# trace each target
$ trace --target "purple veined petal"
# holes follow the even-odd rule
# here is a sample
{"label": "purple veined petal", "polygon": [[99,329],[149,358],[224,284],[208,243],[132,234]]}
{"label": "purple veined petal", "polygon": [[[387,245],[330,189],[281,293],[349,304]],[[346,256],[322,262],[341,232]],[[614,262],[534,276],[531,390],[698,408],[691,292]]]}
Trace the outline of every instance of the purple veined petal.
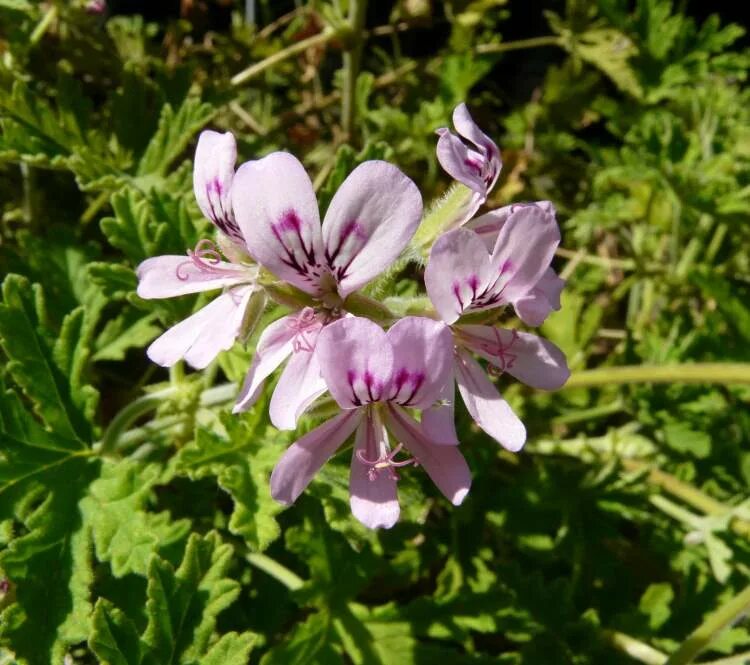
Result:
{"label": "purple veined petal", "polygon": [[241,329],[244,315],[247,304],[254,290],[252,286],[234,288],[221,295],[192,315],[169,329],[152,343],[147,350],[148,357],[154,362],[165,367],[172,366],[182,358],[195,369],[203,369],[222,351],[231,348]]}
{"label": "purple veined petal", "polygon": [[415,184],[395,166],[384,161],[375,160],[365,162],[353,170],[335,194],[327,210],[322,228],[325,259],[338,284],[339,295],[345,297],[369,282],[393,262],[408,244],[421,220],[422,214],[422,198]]}
{"label": "purple veined petal", "polygon": [[474,212],[485,202],[487,195],[487,188],[481,173],[484,160],[483,156],[475,151],[469,149],[460,138],[453,134],[447,129],[441,129],[437,131],[439,136],[436,148],[436,156],[443,169],[454,179],[470,188],[477,195],[473,200],[476,204]]}
{"label": "purple veined petal", "polygon": [[493,188],[499,175],[502,165],[500,153],[496,144],[480,129],[471,116],[465,104],[461,103],[454,110],[452,120],[457,132],[463,137],[470,142],[481,152],[488,163],[488,174],[489,180],[487,186],[488,193]]}
{"label": "purple veined petal", "polygon": [[261,264],[281,279],[308,293],[320,295],[320,280],[322,275],[328,272],[323,255],[319,213],[312,184],[302,164],[289,153],[275,152],[263,158],[242,164],[236,173],[232,193],[233,210],[250,254]]}
{"label": "purple veined petal", "polygon": [[200,133],[194,160],[193,182],[196,199],[204,215],[216,225],[219,230],[243,246],[244,240],[233,214],[231,203],[231,190],[233,182],[237,152],[235,138],[230,132],[222,133],[206,130]]}
{"label": "purple veined petal", "polygon": [[554,216],[547,214],[541,207],[534,205],[524,205],[514,208],[500,229],[491,261],[498,274],[498,280],[492,290],[502,295],[502,302],[507,303],[527,293],[536,285],[550,265],[560,240],[560,231]]}
{"label": "purple veined petal", "polygon": [[426,409],[438,400],[443,389],[452,379],[452,366],[453,342],[450,328],[441,322],[423,317],[408,316],[397,321],[387,332],[387,338],[393,350],[393,372],[390,388],[384,399],[406,406],[419,409]]}
{"label": "purple veined petal", "polygon": [[386,333],[376,324],[368,319],[353,316],[338,320],[325,326],[318,337],[316,348],[322,375],[331,394],[342,409],[352,409],[368,403],[385,399],[389,393],[394,363],[393,350]]}
{"label": "purple veined petal", "polygon": [[551,312],[559,310],[561,306],[560,296],[566,282],[558,276],[552,268],[548,268],[540,280],[531,291],[513,302],[514,309],[521,320],[526,324],[533,327],[540,326],[546,319]]}
{"label": "purple veined petal", "polygon": [[439,489],[454,505],[460,505],[468,493],[471,485],[471,474],[468,466],[457,446],[438,445],[428,439],[418,423],[411,418],[400,406],[389,404],[385,413],[386,425],[390,432],[400,441],[405,444],[420,466],[422,466]]}
{"label": "purple veined petal", "polygon": [[139,281],[137,293],[141,298],[147,299],[166,298],[216,289],[253,281],[257,273],[256,269],[222,261],[208,265],[207,270],[187,256],[164,255],[147,259],[140,264],[136,271]]}
{"label": "purple veined petal", "polygon": [[467,222],[465,226],[478,234],[487,247],[488,253],[492,254],[494,250],[500,230],[512,212],[522,206],[535,206],[541,209],[545,215],[550,215],[555,218],[556,213],[553,204],[545,200],[529,203],[516,203],[499,208],[474,218]]}
{"label": "purple veined petal", "polygon": [[384,452],[390,452],[387,431],[375,412],[369,411],[361,421],[357,429],[350,471],[350,505],[354,516],[365,526],[372,529],[381,528],[390,528],[398,521],[400,510],[397,494],[397,475],[390,466],[379,468],[374,464],[369,464],[365,461],[375,462],[383,457]]}
{"label": "purple veined petal", "polygon": [[452,377],[440,393],[438,402],[422,412],[421,425],[426,436],[437,445],[460,445],[455,426],[455,382]]}
{"label": "purple veined petal", "polygon": [[300,348],[293,352],[276,385],[269,407],[269,413],[271,421],[275,427],[281,430],[292,430],[296,428],[298,419],[316,399],[326,392],[327,388],[321,373],[318,358],[314,351],[315,343],[318,331],[309,336],[312,348]]}
{"label": "purple veined petal", "polygon": [[489,435],[510,451],[516,452],[522,448],[526,439],[526,428],[489,379],[480,365],[464,350],[459,350],[456,357],[456,379],[461,396],[470,414],[477,424]]}
{"label": "purple veined petal", "polygon": [[254,357],[234,406],[233,413],[237,413],[245,411],[253,405],[260,395],[260,389],[265,379],[278,368],[293,351],[293,343],[297,330],[294,324],[296,315],[288,315],[272,323],[264,329],[258,340]]}
{"label": "purple veined petal", "polygon": [[529,333],[489,326],[477,325],[461,325],[458,334],[466,347],[491,363],[500,371],[506,372],[527,385],[541,390],[555,390],[563,386],[569,377],[570,373],[564,353],[550,341]]}
{"label": "purple veined petal", "polygon": [[362,409],[341,413],[309,432],[289,447],[274,468],[270,479],[271,493],[275,500],[286,505],[292,504],[305,489],[317,472],[356,429],[362,417]]}
{"label": "purple veined petal", "polygon": [[474,232],[460,228],[442,235],[433,245],[424,276],[428,296],[445,323],[454,323],[466,310],[484,306],[486,288],[495,275],[488,255],[481,240]]}

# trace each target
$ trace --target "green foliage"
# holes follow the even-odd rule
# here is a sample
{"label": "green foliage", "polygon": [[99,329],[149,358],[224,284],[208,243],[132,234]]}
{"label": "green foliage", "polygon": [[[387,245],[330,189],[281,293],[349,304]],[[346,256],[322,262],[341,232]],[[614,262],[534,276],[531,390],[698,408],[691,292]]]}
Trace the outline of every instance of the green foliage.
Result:
{"label": "green foliage", "polygon": [[[269,475],[292,436],[269,426],[266,393],[247,414],[230,414],[231,405],[263,325],[288,311],[282,305],[265,306],[257,332],[198,374],[177,365],[169,375],[148,361],[143,348],[212,295],[143,301],[136,294],[138,264],[152,256],[183,253],[215,232],[193,200],[191,162],[198,132],[205,127],[236,134],[240,161],[281,149],[297,154],[312,174],[322,213],[350,171],[368,158],[392,160],[418,183],[428,211],[448,191],[461,198],[435,160],[435,129],[450,126],[452,108],[462,101],[503,151],[504,167],[487,209],[522,200],[552,200],[564,231],[556,268],[567,280],[562,306],[540,330],[565,351],[574,372],[630,366],[750,362],[750,52],[738,9],[706,18],[702,4],[657,0],[580,0],[537,5],[514,0],[369,2],[368,34],[356,87],[354,135],[344,144],[340,120],[345,39],[334,39],[272,66],[242,86],[231,85],[231,76],[323,29],[345,25],[347,3],[321,0],[285,16],[284,3],[256,2],[257,26],[244,25],[236,3],[233,19],[222,22],[220,2],[184,3],[182,17],[148,18],[86,12],[86,2],[0,0],[0,265],[4,276],[0,309],[0,663],[81,665],[385,664],[626,665],[646,646],[671,655],[692,631],[749,585],[750,389],[723,383],[617,384],[575,387],[550,396],[498,379],[505,396],[527,425],[530,441],[519,456],[501,451],[458,409],[458,429],[474,478],[471,494],[459,509],[444,501],[419,469],[401,469],[402,521],[389,532],[368,532],[350,517],[347,481],[350,449],[333,456],[296,506],[286,510],[270,497]],[[391,311],[423,313],[422,266],[414,248],[368,288],[367,296],[387,297]],[[711,635],[700,663],[750,651],[750,632],[741,612],[729,628]],[[299,427],[305,432],[328,414],[331,402],[322,401]],[[368,299],[355,303],[367,315]]]}

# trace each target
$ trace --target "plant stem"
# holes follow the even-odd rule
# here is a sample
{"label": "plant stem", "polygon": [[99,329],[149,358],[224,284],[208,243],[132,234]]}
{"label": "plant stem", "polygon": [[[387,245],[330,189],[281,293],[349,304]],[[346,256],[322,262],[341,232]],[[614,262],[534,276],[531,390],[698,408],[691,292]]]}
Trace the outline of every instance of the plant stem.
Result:
{"label": "plant stem", "polygon": [[292,591],[299,589],[303,586],[304,580],[287,568],[275,560],[262,553],[248,553],[246,556],[247,561],[277,580]]}
{"label": "plant stem", "polygon": [[667,655],[655,649],[649,645],[621,632],[608,630],[603,633],[608,641],[616,648],[636,660],[646,665],[664,665],[667,661]]}
{"label": "plant stem", "polygon": [[348,20],[350,32],[349,39],[349,48],[343,53],[343,61],[344,75],[342,91],[341,122],[344,141],[351,141],[353,134],[356,104],[356,82],[359,73],[362,49],[362,32],[364,28],[367,0],[349,0],[349,13]]}
{"label": "plant stem", "polygon": [[563,388],[578,388],[640,383],[680,383],[703,384],[715,383],[724,384],[750,384],[750,363],[696,363],[692,364],[624,366],[599,368],[574,372]]}
{"label": "plant stem", "polygon": [[687,665],[694,662],[695,658],[708,647],[719,634],[733,623],[742,615],[750,610],[750,585],[741,592],[732,598],[705,619],[701,625],[696,628],[669,658],[664,665]]}
{"label": "plant stem", "polygon": [[271,67],[310,48],[324,44],[339,36],[339,32],[331,28],[327,28],[319,33],[289,46],[254,64],[232,77],[230,83],[234,86],[238,86],[245,83]]}
{"label": "plant stem", "polygon": [[29,40],[30,44],[34,45],[40,41],[52,23],[56,18],[58,13],[58,9],[56,5],[52,5],[47,10],[38,24],[30,36]]}
{"label": "plant stem", "polygon": [[481,44],[476,47],[476,52],[480,54],[492,54],[524,49],[534,48],[548,46],[562,46],[564,42],[562,38],[554,35],[551,35],[513,41],[489,44]]}

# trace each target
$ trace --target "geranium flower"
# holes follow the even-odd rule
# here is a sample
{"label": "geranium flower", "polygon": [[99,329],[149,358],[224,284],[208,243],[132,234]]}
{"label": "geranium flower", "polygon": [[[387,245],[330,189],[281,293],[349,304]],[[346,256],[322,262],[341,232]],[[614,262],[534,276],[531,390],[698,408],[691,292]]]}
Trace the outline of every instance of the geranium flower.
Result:
{"label": "geranium flower", "polygon": [[[422,466],[445,496],[455,505],[459,505],[468,492],[471,482],[469,469],[457,446],[435,445],[405,408],[426,409],[435,402],[451,378],[453,346],[449,329],[443,323],[420,317],[404,317],[386,332],[368,318],[348,317],[327,325],[318,336],[316,352],[327,387],[341,409],[340,413],[301,438],[288,449],[277,464],[271,476],[271,495],[281,503],[290,504],[295,501],[323,465],[352,434],[356,432],[350,472],[350,505],[356,518],[369,528],[390,528],[398,519],[400,510],[397,495],[398,468],[412,464]],[[398,456],[405,447],[413,457],[399,460]],[[389,432],[400,442],[394,449],[390,446]]]}
{"label": "geranium flower", "polygon": [[[521,294],[513,291],[510,301],[520,319],[526,324],[533,327],[541,325],[550,313],[560,309],[560,296],[565,283],[551,267],[547,267],[537,283],[528,292]],[[523,206],[535,206],[544,214],[545,218],[550,220],[556,224],[554,207],[550,201],[539,201],[532,203],[514,204],[500,208],[475,218],[468,222],[465,226],[475,232],[483,241],[488,251],[492,252],[496,244],[499,232],[511,214]]]}
{"label": "geranium flower", "polygon": [[501,156],[497,146],[478,126],[473,120],[465,104],[461,103],[453,111],[453,123],[459,137],[446,128],[437,129],[439,137],[436,149],[437,158],[443,169],[457,181],[467,186],[472,192],[471,197],[457,215],[448,228],[454,228],[463,224],[474,216],[478,209],[485,201],[497,182],[502,166]]}
{"label": "geranium flower", "polygon": [[[570,375],[564,355],[553,343],[529,333],[487,325],[459,323],[459,318],[465,314],[504,306],[529,293],[542,279],[549,267],[560,238],[559,230],[553,217],[537,206],[519,206],[509,214],[499,230],[493,250],[489,253],[481,237],[467,228],[456,229],[440,237],[434,244],[425,273],[425,283],[429,297],[444,322],[451,325],[455,348],[455,379],[467,409],[480,427],[509,450],[518,451],[525,442],[525,427],[499,393],[472,354],[476,354],[490,362],[494,373],[508,373],[524,383],[538,389],[553,390],[563,385]],[[422,419],[427,432],[441,432],[438,440],[445,441],[444,433],[453,421],[452,389],[442,395],[449,405],[429,410]]]}
{"label": "geranium flower", "polygon": [[[188,250],[186,255],[168,255],[149,258],[137,267],[138,283],[137,294],[144,299],[166,298],[223,288],[223,293],[203,308],[165,332],[148,347],[147,354],[152,361],[163,366],[170,366],[183,358],[196,369],[204,368],[222,351],[230,348],[242,330],[244,317],[249,303],[257,289],[258,267],[250,262],[243,236],[235,221],[230,202],[236,156],[236,145],[233,134],[210,131],[201,132],[196,150],[193,179],[195,196],[202,212],[219,230],[223,251],[209,239],[200,240],[194,250]],[[224,254],[231,260],[225,261]]]}
{"label": "geranium flower", "polygon": [[309,295],[314,304],[282,318],[269,326],[260,337],[254,358],[235,408],[235,412],[246,410],[256,401],[265,379],[291,355],[272,396],[269,409],[272,422],[281,429],[294,429],[298,417],[326,388],[314,350],[321,330],[344,315],[347,297],[373,279],[393,262],[407,245],[419,224],[422,214],[422,198],[415,184],[393,165],[382,161],[367,161],[353,170],[331,200],[322,225],[312,184],[302,164],[290,153],[276,152],[262,159],[243,164],[236,174],[232,196],[236,216],[251,255],[275,276]]}

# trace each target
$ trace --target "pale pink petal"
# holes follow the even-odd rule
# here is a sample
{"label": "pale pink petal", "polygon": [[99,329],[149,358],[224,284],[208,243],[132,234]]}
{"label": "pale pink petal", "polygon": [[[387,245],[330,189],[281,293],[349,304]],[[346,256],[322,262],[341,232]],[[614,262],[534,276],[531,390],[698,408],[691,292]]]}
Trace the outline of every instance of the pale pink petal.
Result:
{"label": "pale pink petal", "polygon": [[424,276],[426,288],[430,299],[443,320],[449,324],[454,322],[468,309],[482,303],[482,295],[494,278],[494,274],[490,259],[482,241],[475,233],[466,229],[456,229],[438,238],[432,248]]}
{"label": "pale pink petal", "polygon": [[195,154],[193,178],[194,192],[199,206],[206,217],[211,220],[224,234],[243,245],[244,240],[235,220],[231,205],[231,195],[237,152],[234,136],[229,132],[223,134],[207,129],[200,134]]}
{"label": "pale pink petal", "polygon": [[197,312],[168,330],[153,342],[147,350],[147,355],[153,362],[166,367],[174,365],[178,360],[183,359],[196,369],[205,368],[221,351],[230,349],[241,330],[245,309],[255,287],[249,286],[236,288],[221,295],[202,308]]}
{"label": "pale pink petal", "polygon": [[271,493],[275,500],[286,505],[293,503],[304,490],[318,471],[354,431],[358,427],[362,414],[360,409],[341,413],[309,432],[289,447],[274,468],[270,479]]}
{"label": "pale pink petal", "polygon": [[381,400],[387,396],[393,371],[394,360],[392,347],[384,331],[376,324],[368,319],[357,317],[348,317],[334,322],[325,326],[319,335],[316,346],[321,372],[329,390],[341,408],[352,409],[367,403]]}
{"label": "pale pink petal", "polygon": [[475,192],[477,196],[472,198],[476,205],[474,213],[486,199],[487,188],[481,174],[481,168],[483,160],[483,156],[475,151],[469,149],[460,138],[453,134],[446,127],[438,130],[439,137],[436,148],[436,156],[441,166],[451,177],[465,185]]}
{"label": "pale pink petal", "polygon": [[555,218],[537,205],[522,205],[514,208],[503,224],[499,232],[492,258],[492,263],[499,276],[496,288],[503,302],[508,303],[526,294],[536,285],[550,265],[560,240],[560,232]]}
{"label": "pale pink petal", "polygon": [[371,529],[382,528],[390,528],[398,521],[400,510],[397,495],[397,482],[395,474],[388,468],[371,471],[371,465],[365,464],[359,456],[372,460],[377,459],[380,450],[388,449],[388,436],[384,426],[377,416],[368,414],[360,423],[357,430],[351,464],[349,485],[350,489],[350,504],[353,514],[362,524]]}
{"label": "pale pink petal", "polygon": [[320,371],[320,367],[316,354],[309,350],[298,350],[293,353],[282,373],[274,390],[269,407],[269,413],[271,421],[275,427],[281,430],[292,430],[296,428],[298,419],[316,399],[326,391],[326,385]]}
{"label": "pale pink petal", "polygon": [[447,445],[458,445],[459,442],[455,426],[455,383],[452,377],[440,393],[439,402],[423,411],[421,419],[422,428],[428,438],[436,444]]}
{"label": "pale pink petal", "polygon": [[251,407],[260,395],[260,389],[265,379],[279,367],[293,350],[293,340],[297,332],[294,326],[296,315],[288,315],[268,325],[259,337],[254,357],[245,379],[244,383],[233,409],[233,413],[238,413],[246,410]]}
{"label": "pale pink petal", "polygon": [[470,489],[471,483],[471,473],[465,460],[457,446],[438,445],[428,439],[418,423],[413,420],[402,408],[395,405],[389,405],[385,413],[386,425],[393,435],[409,449],[419,465],[423,467],[440,491],[455,505],[461,504]]}
{"label": "pale pink petal", "polygon": [[139,281],[136,294],[145,299],[166,298],[216,289],[252,281],[257,271],[251,268],[223,261],[211,265],[214,271],[201,270],[187,255],[166,255],[151,258],[144,261],[139,265],[136,271]]}
{"label": "pale pink petal", "polygon": [[569,378],[570,373],[564,353],[550,341],[529,333],[499,328],[493,326],[471,325],[461,325],[459,333],[462,342],[470,349],[490,362],[501,371],[506,372],[531,387],[546,390],[554,390],[560,388]]}
{"label": "pale pink petal", "polygon": [[500,159],[500,153],[496,144],[480,129],[471,116],[465,104],[461,103],[454,110],[452,118],[454,126],[459,134],[474,145],[476,149],[480,151],[489,163],[492,177],[487,187],[488,192],[493,188],[499,174],[502,165]]}
{"label": "pale pink petal", "polygon": [[515,203],[492,211],[483,215],[478,216],[466,223],[466,227],[478,234],[485,244],[490,255],[494,250],[499,232],[505,222],[512,212],[522,206],[535,206],[541,209],[545,214],[554,217],[556,213],[553,204],[545,200],[529,203]]}
{"label": "pale pink petal", "polygon": [[246,162],[238,169],[232,190],[232,199],[235,216],[245,238],[247,247],[253,257],[279,278],[311,294],[320,294],[320,277],[327,270],[323,256],[319,213],[312,184],[302,164],[292,154],[275,152],[259,160]]}
{"label": "pale pink petal", "polygon": [[423,317],[408,316],[397,321],[386,333],[393,350],[393,374],[390,390],[386,395],[386,399],[412,408],[423,409],[430,407],[438,399],[445,386],[452,380],[453,350],[453,341],[450,329],[444,323]]}
{"label": "pale pink petal", "polygon": [[508,450],[515,452],[522,448],[526,439],[526,431],[524,425],[512,410],[509,404],[503,399],[482,368],[466,351],[460,350],[456,359],[456,380],[463,400],[471,416],[482,429]]}
{"label": "pale pink petal", "polygon": [[408,244],[421,220],[422,214],[422,199],[416,185],[396,167],[384,161],[366,161],[352,171],[335,194],[326,213],[322,229],[326,261],[338,284],[338,291],[342,298],[360,288],[379,274],[394,261]]}
{"label": "pale pink petal", "polygon": [[566,281],[558,277],[553,268],[549,268],[531,291],[513,302],[514,309],[521,320],[528,325],[536,327],[542,324],[553,310],[559,310],[561,306],[560,299],[561,292]]}

